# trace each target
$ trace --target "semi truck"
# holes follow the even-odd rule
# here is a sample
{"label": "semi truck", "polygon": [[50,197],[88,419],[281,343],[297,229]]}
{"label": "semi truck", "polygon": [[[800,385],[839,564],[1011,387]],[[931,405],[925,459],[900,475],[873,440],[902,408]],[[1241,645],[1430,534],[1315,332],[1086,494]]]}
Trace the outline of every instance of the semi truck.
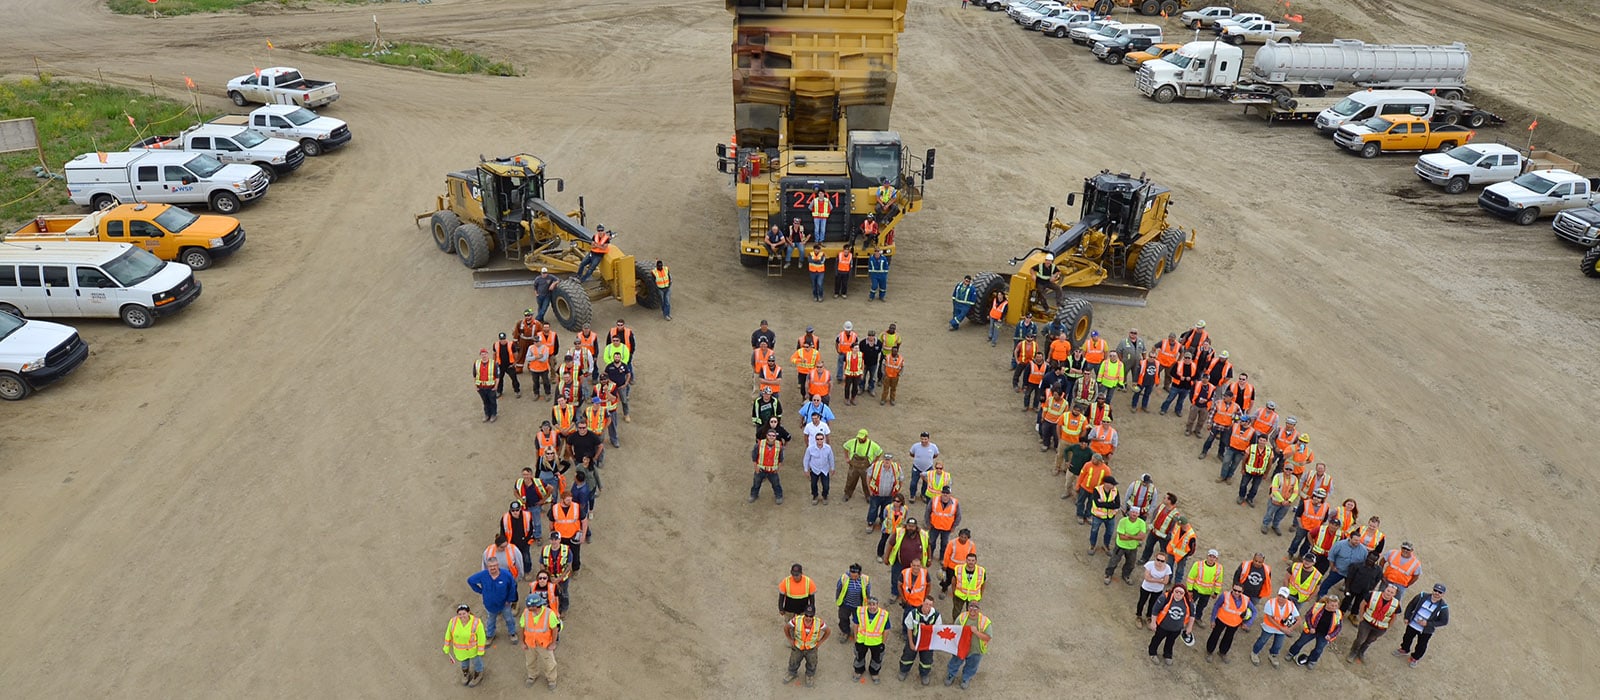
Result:
{"label": "semi truck", "polygon": [[926,182],[933,177],[934,149],[918,159],[888,126],[897,82],[898,38],[904,27],[908,0],[726,0],[726,8],[733,15],[732,70],[734,144],[717,143],[718,169],[732,175],[739,216],[736,248],[743,265],[766,268],[770,276],[781,276],[784,268],[779,249],[767,240],[771,226],[787,234],[792,227],[804,232],[807,252],[818,244],[833,266],[844,249],[852,252],[856,269],[864,270],[872,248],[894,255],[896,230],[905,215],[921,209]]}
{"label": "semi truck", "polygon": [[1192,41],[1171,56],[1142,65],[1136,83],[1141,93],[1165,104],[1179,97],[1190,98],[1258,96],[1286,103],[1295,96],[1322,97],[1337,84],[1346,83],[1365,88],[1405,88],[1435,92],[1440,99],[1459,100],[1466,90],[1465,80],[1471,54],[1461,42],[1440,46],[1408,45],[1375,45],[1356,40],[1335,40],[1330,43],[1273,43],[1260,47],[1246,72],[1241,49],[1218,41]]}

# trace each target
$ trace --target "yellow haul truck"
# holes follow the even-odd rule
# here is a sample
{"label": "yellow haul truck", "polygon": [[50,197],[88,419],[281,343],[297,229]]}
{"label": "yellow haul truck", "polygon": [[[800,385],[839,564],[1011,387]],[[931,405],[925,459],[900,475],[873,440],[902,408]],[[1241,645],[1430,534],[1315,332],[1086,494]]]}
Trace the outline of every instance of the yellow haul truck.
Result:
{"label": "yellow haul truck", "polygon": [[734,175],[739,212],[738,253],[745,266],[766,267],[770,276],[782,275],[783,265],[766,244],[768,229],[776,224],[786,237],[797,221],[811,250],[820,223],[823,249],[832,269],[842,248],[853,250],[857,275],[865,274],[868,256],[874,247],[894,255],[896,228],[906,214],[920,210],[926,181],[933,177],[934,149],[920,159],[910,154],[897,133],[888,129],[897,77],[898,34],[904,29],[907,0],[726,0],[727,9],[735,16],[732,54],[735,144],[718,144],[719,170]]}

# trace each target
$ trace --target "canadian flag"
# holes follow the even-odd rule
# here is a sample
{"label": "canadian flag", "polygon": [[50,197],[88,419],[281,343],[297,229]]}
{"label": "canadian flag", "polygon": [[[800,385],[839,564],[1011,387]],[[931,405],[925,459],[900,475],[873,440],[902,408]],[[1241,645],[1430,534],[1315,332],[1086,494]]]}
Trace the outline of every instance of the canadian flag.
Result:
{"label": "canadian flag", "polygon": [[917,637],[917,651],[942,651],[961,658],[967,657],[973,636],[971,627],[954,625],[921,625]]}

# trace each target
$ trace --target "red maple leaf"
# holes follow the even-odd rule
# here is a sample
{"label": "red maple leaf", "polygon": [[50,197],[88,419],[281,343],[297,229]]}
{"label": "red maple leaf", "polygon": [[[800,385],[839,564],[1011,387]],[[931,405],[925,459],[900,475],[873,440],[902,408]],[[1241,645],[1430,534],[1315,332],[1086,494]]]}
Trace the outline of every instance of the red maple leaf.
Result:
{"label": "red maple leaf", "polygon": [[948,641],[956,637],[956,635],[950,628],[946,627],[937,632],[936,635],[937,636]]}

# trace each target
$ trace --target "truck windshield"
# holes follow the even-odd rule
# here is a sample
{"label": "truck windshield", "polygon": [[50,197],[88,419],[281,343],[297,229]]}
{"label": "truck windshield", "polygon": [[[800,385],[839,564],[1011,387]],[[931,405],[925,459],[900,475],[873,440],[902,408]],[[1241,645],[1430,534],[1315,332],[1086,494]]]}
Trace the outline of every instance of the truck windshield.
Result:
{"label": "truck windshield", "polygon": [[1375,117],[1364,121],[1361,125],[1376,133],[1382,133],[1387,132],[1392,125],[1392,123],[1386,119],[1381,117]]}
{"label": "truck windshield", "polygon": [[1363,103],[1347,97],[1332,107],[1331,111],[1341,116],[1348,117],[1355,114],[1365,106]]}
{"label": "truck windshield", "polygon": [[8,313],[0,312],[0,341],[25,325],[25,321]]}
{"label": "truck windshield", "polygon": [[173,233],[177,233],[185,229],[198,219],[198,216],[178,207],[169,207],[166,211],[155,217],[154,222],[167,231]]}
{"label": "truck windshield", "polygon": [[1447,151],[1446,155],[1465,164],[1472,165],[1476,163],[1481,156],[1479,152],[1470,147],[1464,146]]}
{"label": "truck windshield", "polygon": [[254,148],[267,140],[266,136],[252,129],[246,129],[238,134],[235,139],[242,148]]}
{"label": "truck windshield", "polygon": [[185,164],[185,167],[197,176],[201,178],[208,178],[214,175],[224,167],[224,164],[212,156],[203,154],[197,156]]}
{"label": "truck windshield", "polygon": [[1513,183],[1531,191],[1542,194],[1554,187],[1555,183],[1536,174],[1532,173],[1528,173],[1514,179]]}
{"label": "truck windshield", "polygon": [[894,184],[900,181],[900,149],[897,145],[883,144],[881,145],[859,145],[854,150],[854,173],[874,184],[886,180]]}
{"label": "truck windshield", "polygon": [[284,115],[289,122],[296,126],[301,126],[311,122],[318,118],[316,114],[305,108],[300,108]]}
{"label": "truck windshield", "polygon": [[1161,57],[1161,60],[1171,64],[1180,69],[1185,69],[1192,61],[1193,57],[1179,53],[1173,54]]}
{"label": "truck windshield", "polygon": [[141,248],[131,248],[103,266],[104,271],[125,288],[135,286],[157,274],[167,264],[149,252]]}

